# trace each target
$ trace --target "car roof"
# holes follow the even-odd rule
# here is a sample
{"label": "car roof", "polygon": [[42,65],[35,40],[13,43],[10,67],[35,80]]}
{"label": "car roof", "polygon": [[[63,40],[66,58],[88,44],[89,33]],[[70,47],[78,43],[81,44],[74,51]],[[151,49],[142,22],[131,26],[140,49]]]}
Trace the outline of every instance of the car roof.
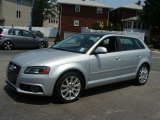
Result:
{"label": "car roof", "polygon": [[101,32],[103,33],[93,32],[91,33],[78,33],[80,34],[93,35],[103,35],[100,37],[115,37],[113,36],[118,37],[119,36],[124,37],[135,38],[140,40],[140,38],[132,36],[126,35],[117,34],[113,33],[105,33]]}

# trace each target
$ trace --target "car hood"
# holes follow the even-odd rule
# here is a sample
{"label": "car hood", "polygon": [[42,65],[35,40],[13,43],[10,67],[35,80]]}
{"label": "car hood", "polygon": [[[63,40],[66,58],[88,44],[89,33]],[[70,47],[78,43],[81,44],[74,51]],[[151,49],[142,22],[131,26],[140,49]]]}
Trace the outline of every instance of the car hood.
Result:
{"label": "car hood", "polygon": [[[35,50],[24,53],[21,54],[16,56],[17,57],[13,58],[12,62],[16,63],[23,67],[30,66],[51,66],[61,64],[63,64],[75,61],[79,61],[85,58],[86,57],[83,57],[88,55],[77,53],[70,52],[59,50],[53,49],[49,48],[51,49],[43,49]],[[76,60],[74,59],[76,58]]]}

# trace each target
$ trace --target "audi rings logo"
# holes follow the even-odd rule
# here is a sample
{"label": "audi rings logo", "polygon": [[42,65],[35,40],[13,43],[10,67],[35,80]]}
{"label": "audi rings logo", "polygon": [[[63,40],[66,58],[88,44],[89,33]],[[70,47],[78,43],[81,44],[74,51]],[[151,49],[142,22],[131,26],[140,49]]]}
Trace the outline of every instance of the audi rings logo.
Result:
{"label": "audi rings logo", "polygon": [[9,70],[13,72],[16,71],[17,67],[16,66],[12,64],[12,65],[9,66]]}

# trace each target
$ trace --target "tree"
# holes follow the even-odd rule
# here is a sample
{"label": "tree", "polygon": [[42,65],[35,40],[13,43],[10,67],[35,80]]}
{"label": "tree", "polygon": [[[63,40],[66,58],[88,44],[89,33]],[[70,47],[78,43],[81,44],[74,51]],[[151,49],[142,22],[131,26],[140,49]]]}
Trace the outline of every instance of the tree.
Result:
{"label": "tree", "polygon": [[113,25],[111,23],[107,24],[107,22],[103,22],[103,28],[102,28],[100,23],[99,22],[95,22],[92,27],[92,29],[99,30],[103,30],[116,31],[122,31],[123,29],[121,24],[117,24]]}
{"label": "tree", "polygon": [[41,0],[35,0],[35,1],[32,14],[32,24],[33,26],[37,26],[41,27],[43,25],[43,21],[46,16],[46,15],[51,14],[53,13],[51,13],[51,9],[52,9],[56,6],[52,3],[55,1]]}
{"label": "tree", "polygon": [[160,33],[160,0],[146,0],[145,3],[144,7],[143,5],[143,10],[141,16],[141,18],[143,22],[156,28],[157,28],[157,29]]}

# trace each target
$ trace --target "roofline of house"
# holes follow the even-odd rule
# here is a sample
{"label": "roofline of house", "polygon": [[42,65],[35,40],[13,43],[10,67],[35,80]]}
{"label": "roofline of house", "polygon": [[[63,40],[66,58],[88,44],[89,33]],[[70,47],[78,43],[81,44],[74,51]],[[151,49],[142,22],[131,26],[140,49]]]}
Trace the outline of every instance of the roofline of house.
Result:
{"label": "roofline of house", "polygon": [[[139,16],[136,16],[132,17],[120,20],[123,22],[130,21],[139,21],[141,20],[137,17]],[[135,19],[134,20],[134,18],[135,18]]]}
{"label": "roofline of house", "polygon": [[80,4],[68,3],[57,2],[57,4],[61,4],[72,5],[76,5],[85,6],[96,7],[105,8],[112,9],[112,7],[105,6],[101,6],[95,5],[96,6],[90,5]]}
{"label": "roofline of house", "polygon": [[125,7],[119,7],[114,9],[110,10],[113,11],[114,11],[118,9],[124,9],[137,10],[144,10],[142,9],[133,8]]}

